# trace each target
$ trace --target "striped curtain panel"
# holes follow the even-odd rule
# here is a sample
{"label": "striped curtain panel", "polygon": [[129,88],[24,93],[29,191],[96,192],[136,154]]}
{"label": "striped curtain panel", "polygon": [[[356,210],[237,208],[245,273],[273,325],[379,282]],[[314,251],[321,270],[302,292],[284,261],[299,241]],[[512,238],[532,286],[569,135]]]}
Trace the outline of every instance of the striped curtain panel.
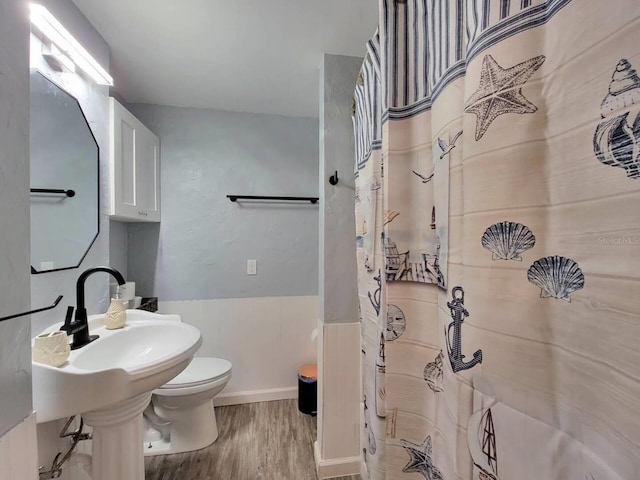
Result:
{"label": "striped curtain panel", "polygon": [[380,0],[380,28],[369,44],[354,94],[353,118],[356,143],[356,208],[360,311],[362,324],[363,390],[362,446],[366,477],[372,480],[629,480],[640,478],[640,150],[640,1],[629,0]]}

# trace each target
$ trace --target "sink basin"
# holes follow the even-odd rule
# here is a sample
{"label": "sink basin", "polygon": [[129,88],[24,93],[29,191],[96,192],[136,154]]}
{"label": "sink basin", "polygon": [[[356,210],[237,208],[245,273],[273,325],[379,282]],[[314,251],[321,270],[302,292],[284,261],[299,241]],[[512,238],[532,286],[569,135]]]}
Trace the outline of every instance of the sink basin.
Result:
{"label": "sink basin", "polygon": [[[35,362],[32,363],[33,389],[33,401],[38,423],[45,422],[78,414],[103,409],[119,402],[150,391],[164,384],[181,372],[189,363],[202,342],[199,330],[190,325],[182,323],[179,315],[161,315],[139,310],[127,310],[127,324],[123,329],[107,330],[104,324],[104,315],[89,316],[89,333],[100,335],[97,340],[79,349],[72,351],[66,363],[58,368]],[[52,326],[42,333],[58,330],[63,323]]]}

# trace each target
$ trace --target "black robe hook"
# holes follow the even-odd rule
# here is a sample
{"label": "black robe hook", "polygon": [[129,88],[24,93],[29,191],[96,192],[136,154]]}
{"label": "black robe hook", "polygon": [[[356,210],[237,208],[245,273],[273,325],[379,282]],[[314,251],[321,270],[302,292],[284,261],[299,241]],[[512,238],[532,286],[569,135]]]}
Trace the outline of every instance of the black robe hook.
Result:
{"label": "black robe hook", "polygon": [[335,171],[334,175],[330,176],[329,181],[330,184],[333,185],[337,185],[339,180],[338,177],[338,173],[339,172]]}

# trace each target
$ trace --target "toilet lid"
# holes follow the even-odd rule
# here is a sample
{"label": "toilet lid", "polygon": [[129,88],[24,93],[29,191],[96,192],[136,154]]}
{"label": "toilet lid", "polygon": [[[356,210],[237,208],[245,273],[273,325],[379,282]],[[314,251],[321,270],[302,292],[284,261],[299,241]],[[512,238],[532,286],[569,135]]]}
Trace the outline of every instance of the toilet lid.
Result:
{"label": "toilet lid", "polygon": [[195,386],[214,381],[230,373],[232,365],[229,361],[223,359],[207,357],[198,357],[192,359],[191,363],[178,375],[161,387],[161,389]]}

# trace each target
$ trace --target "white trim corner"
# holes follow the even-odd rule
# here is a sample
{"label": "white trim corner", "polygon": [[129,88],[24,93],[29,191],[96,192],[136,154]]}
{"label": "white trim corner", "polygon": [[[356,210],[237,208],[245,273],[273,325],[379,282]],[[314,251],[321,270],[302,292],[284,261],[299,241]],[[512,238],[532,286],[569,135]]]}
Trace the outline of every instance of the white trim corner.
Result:
{"label": "white trim corner", "polygon": [[361,471],[362,459],[360,456],[354,457],[348,457],[323,460],[321,457],[319,444],[316,440],[314,443],[314,457],[316,466],[316,470],[318,479],[327,479],[352,475],[358,475]]}

